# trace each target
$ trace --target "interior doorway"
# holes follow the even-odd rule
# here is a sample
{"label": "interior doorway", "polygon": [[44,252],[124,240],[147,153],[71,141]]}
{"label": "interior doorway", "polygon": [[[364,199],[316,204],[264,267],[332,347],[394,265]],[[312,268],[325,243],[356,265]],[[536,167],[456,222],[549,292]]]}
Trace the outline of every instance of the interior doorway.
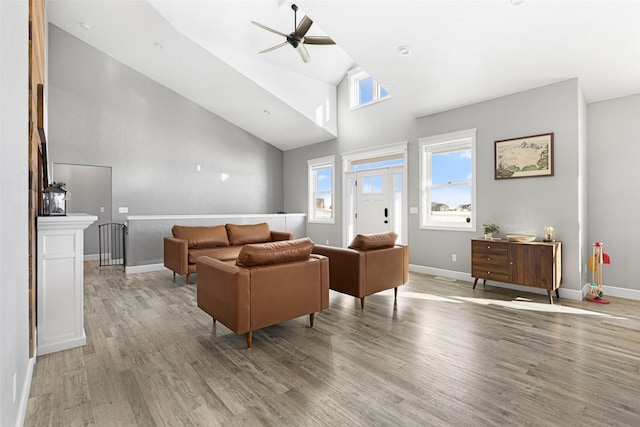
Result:
{"label": "interior doorway", "polygon": [[99,259],[99,225],[112,222],[112,171],[111,167],[54,163],[53,168],[53,182],[65,182],[68,193],[67,208],[67,213],[85,213],[98,216],[98,220],[88,227],[84,233],[84,251],[85,259]]}
{"label": "interior doorway", "polygon": [[407,220],[406,195],[406,143],[374,149],[348,153],[343,155],[343,220],[343,245],[347,246],[356,234],[364,234],[394,231],[398,234],[398,243],[407,243],[406,224]]}

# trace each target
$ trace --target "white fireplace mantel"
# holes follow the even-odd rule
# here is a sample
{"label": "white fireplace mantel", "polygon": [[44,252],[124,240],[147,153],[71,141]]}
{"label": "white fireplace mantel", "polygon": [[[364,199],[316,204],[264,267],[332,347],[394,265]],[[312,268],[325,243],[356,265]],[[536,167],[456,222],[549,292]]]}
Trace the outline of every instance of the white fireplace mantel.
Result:
{"label": "white fireplace mantel", "polygon": [[83,266],[84,256],[83,238],[84,230],[97,220],[97,216],[85,214],[69,214],[65,216],[38,216],[37,227],[37,351],[39,355],[67,349],[87,344],[83,321],[84,289],[84,270]]}

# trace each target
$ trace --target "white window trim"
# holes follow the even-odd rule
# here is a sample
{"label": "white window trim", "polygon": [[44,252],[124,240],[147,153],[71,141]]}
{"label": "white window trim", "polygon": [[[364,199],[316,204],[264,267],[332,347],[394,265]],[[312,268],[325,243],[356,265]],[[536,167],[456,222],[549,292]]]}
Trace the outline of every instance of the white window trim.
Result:
{"label": "white window trim", "polygon": [[357,101],[359,98],[359,86],[353,82],[355,82],[371,76],[365,71],[359,67],[349,71],[348,74],[349,98],[349,103],[350,111],[374,104],[392,97],[389,93],[385,96],[381,97],[380,92],[381,85],[374,79],[372,80],[375,84],[374,98],[370,101],[362,104],[358,104]]}
{"label": "white window trim", "polygon": [[[334,224],[336,215],[335,206],[335,184],[336,178],[335,155],[334,155],[308,160],[308,206],[307,223]],[[314,170],[328,167],[332,169],[331,197],[332,205],[332,217],[329,219],[316,219],[314,214],[315,212],[315,205],[314,192],[315,194]]]}
{"label": "white window trim", "polygon": [[[419,144],[420,190],[420,229],[428,229],[475,232],[477,228],[476,220],[477,214],[476,191],[476,128],[466,130],[422,138],[418,140]],[[438,145],[449,151],[457,146],[461,147],[466,147],[471,146],[472,163],[471,167],[472,171],[471,184],[471,223],[428,223],[426,219],[430,210],[430,201],[427,195],[427,188],[430,184],[429,180],[430,176],[426,159],[426,151],[438,152]]]}

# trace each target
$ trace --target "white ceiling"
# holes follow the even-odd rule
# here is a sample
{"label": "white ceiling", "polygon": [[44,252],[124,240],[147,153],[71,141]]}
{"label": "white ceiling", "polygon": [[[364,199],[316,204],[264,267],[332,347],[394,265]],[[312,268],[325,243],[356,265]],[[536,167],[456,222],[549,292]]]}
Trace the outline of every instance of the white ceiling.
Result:
{"label": "white ceiling", "polygon": [[[305,65],[290,45],[262,55],[257,52],[285,41],[281,37],[250,24],[254,20],[287,34],[293,31],[294,23],[291,1],[175,0],[47,0],[48,21],[282,150],[286,150],[335,138],[336,126],[316,124],[315,107],[335,98],[335,87],[354,63],[361,66],[385,87],[398,104],[417,117],[577,77],[588,103],[633,94],[640,94],[640,1],[527,0],[514,7],[506,0],[476,1],[430,0],[417,1],[298,0],[298,21],[306,13],[315,21],[308,35],[330,35],[338,46],[307,46],[312,60]],[[396,51],[401,44],[411,47],[411,53],[404,57]]]}

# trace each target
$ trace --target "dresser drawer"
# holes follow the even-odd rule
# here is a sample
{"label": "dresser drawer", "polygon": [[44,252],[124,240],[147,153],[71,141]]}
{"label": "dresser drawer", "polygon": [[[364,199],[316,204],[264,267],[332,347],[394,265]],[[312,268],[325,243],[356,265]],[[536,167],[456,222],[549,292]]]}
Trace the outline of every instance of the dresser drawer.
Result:
{"label": "dresser drawer", "polygon": [[478,265],[474,264],[472,270],[472,277],[483,279],[493,280],[498,281],[505,282],[509,281],[508,267],[506,265],[502,268],[494,268],[490,266],[486,266]]}
{"label": "dresser drawer", "polygon": [[509,242],[500,242],[487,240],[487,241],[478,240],[474,240],[472,243],[472,253],[475,257],[476,254],[483,254],[502,255],[507,257],[509,252]]}

